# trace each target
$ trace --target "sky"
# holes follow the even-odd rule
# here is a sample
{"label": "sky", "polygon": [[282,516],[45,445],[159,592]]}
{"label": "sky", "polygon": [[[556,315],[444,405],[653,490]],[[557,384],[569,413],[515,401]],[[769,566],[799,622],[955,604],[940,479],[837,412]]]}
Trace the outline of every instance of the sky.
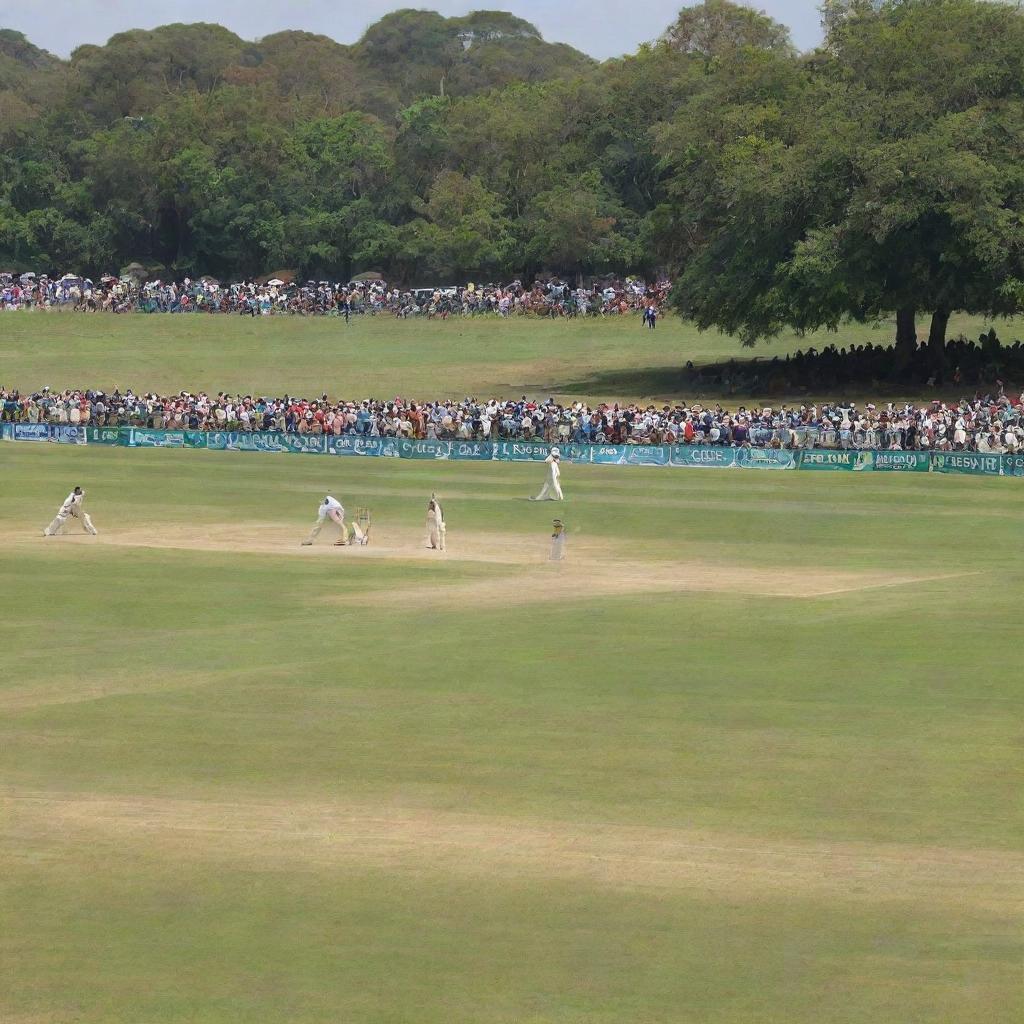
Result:
{"label": "sky", "polygon": [[[640,43],[656,38],[674,19],[684,0],[638,0],[632,4],[619,0],[480,0],[476,3],[363,0],[357,4],[328,0],[228,0],[124,0],[47,0],[43,17],[35,4],[10,4],[0,11],[0,27],[20,30],[36,45],[65,58],[78,44],[103,44],[112,34],[132,28],[151,28],[172,22],[217,22],[249,41],[281,30],[296,29],[324,34],[346,44],[356,41],[367,27],[388,12],[405,7],[424,7],[448,16],[463,15],[474,9],[504,9],[535,24],[548,42],[565,42],[601,60],[635,50]],[[821,39],[816,0],[765,0],[754,5],[789,27],[794,41],[801,50],[811,48]]]}

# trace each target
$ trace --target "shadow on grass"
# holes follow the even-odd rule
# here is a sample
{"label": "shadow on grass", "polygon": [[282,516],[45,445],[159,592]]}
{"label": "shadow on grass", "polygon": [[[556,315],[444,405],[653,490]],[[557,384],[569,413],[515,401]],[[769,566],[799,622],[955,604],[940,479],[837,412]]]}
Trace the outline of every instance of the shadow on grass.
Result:
{"label": "shadow on grass", "polygon": [[744,399],[767,397],[798,399],[816,395],[837,399],[866,395],[879,398],[926,394],[933,398],[1018,392],[1024,377],[1024,341],[1003,345],[992,329],[973,343],[960,335],[935,352],[928,344],[899,352],[890,345],[831,346],[778,356],[758,356],[697,365],[621,368],[594,373],[588,378],[554,384],[551,390],[562,395],[633,396],[656,399],[700,398],[705,397]]}

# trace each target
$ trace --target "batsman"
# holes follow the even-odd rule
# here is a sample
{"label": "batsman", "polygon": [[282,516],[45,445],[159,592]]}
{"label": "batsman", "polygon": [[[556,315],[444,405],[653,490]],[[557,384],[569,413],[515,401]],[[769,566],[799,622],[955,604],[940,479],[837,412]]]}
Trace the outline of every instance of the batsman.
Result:
{"label": "batsman", "polygon": [[432,494],[427,507],[426,521],[427,539],[427,547],[435,550],[446,551],[446,524],[442,507],[436,498],[436,494]]}
{"label": "batsman", "polygon": [[90,517],[82,507],[85,495],[83,489],[77,485],[64,501],[53,520],[43,531],[44,536],[55,536],[62,532],[69,519],[75,519],[80,523],[84,531],[91,535],[96,535],[97,531],[92,522]]}

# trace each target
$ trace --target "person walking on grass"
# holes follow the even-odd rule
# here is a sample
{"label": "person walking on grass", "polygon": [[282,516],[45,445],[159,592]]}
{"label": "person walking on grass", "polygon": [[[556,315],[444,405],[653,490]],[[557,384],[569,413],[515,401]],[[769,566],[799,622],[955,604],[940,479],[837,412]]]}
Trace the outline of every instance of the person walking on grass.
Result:
{"label": "person walking on grass", "polygon": [[531,499],[535,501],[546,500],[563,500],[563,494],[560,484],[560,453],[558,447],[552,447],[548,456],[545,461],[548,467],[548,476],[539,494]]}

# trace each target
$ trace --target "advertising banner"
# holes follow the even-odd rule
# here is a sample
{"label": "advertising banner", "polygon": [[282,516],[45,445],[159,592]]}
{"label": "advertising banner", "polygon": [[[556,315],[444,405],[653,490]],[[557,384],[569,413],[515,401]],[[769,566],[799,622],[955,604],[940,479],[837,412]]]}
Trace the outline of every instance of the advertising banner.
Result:
{"label": "advertising banner", "polygon": [[86,430],[87,439],[89,444],[112,445],[117,445],[121,443],[120,432],[118,427],[88,427]]}
{"label": "advertising banner", "polygon": [[926,452],[908,451],[886,451],[874,451],[874,470],[889,472],[930,472],[931,462],[930,454]]}
{"label": "advertising banner", "polygon": [[82,426],[60,425],[52,425],[50,429],[51,440],[57,443],[87,444],[87,428]]}
{"label": "advertising banner", "polygon": [[676,446],[671,449],[669,465],[678,467],[695,468],[733,468],[736,464],[736,450],[729,447],[707,446]]}
{"label": "advertising banner", "polygon": [[1003,468],[1002,461],[1004,457],[996,454],[985,454],[965,452],[938,452],[932,454],[932,471],[940,473],[952,473],[976,475],[1001,475]]}
{"label": "advertising banner", "polygon": [[395,450],[397,450],[399,457],[406,459],[446,460],[451,458],[452,442],[431,439],[415,440],[401,438],[397,439],[385,439],[393,442]]}
{"label": "advertising banner", "polygon": [[127,447],[138,447],[181,448],[186,447],[185,431],[179,430],[173,431],[154,429],[130,427],[127,431]]}
{"label": "advertising banner", "polygon": [[[554,447],[546,442],[415,440],[405,438],[292,434],[272,431],[250,432],[163,430],[132,427],[100,427],[0,422],[0,440],[48,441],[66,444],[120,445],[130,447],[177,448],[395,458],[420,460],[542,462]],[[1003,455],[966,452],[937,452],[810,449],[798,451],[701,445],[687,446],[650,445],[558,444],[562,461],[578,464],[664,466],[691,468],[789,469],[839,471],[928,472],[1024,478],[1024,453]]]}
{"label": "advertising banner", "polygon": [[495,458],[501,461],[544,461],[550,453],[551,445],[540,442],[514,441],[502,441],[495,445],[496,451]]}
{"label": "advertising banner", "polygon": [[345,435],[336,436],[330,435],[328,439],[328,450],[329,454],[341,456],[353,456],[378,457],[384,454],[384,439],[379,438]]}
{"label": "advertising banner", "polygon": [[616,445],[598,444],[587,446],[580,446],[579,458],[572,461],[589,462],[596,464],[665,466],[669,464],[669,447],[661,445]]}
{"label": "advertising banner", "polygon": [[48,441],[50,436],[48,424],[15,423],[13,426],[13,439],[17,441]]}
{"label": "advertising banner", "polygon": [[1007,476],[1020,477],[1024,476],[1024,452],[1019,454],[1007,455],[1002,455],[1002,475]]}
{"label": "advertising banner", "polygon": [[749,469],[787,470],[797,468],[797,453],[786,449],[772,449],[740,448],[735,450],[735,464],[738,468]]}
{"label": "advertising banner", "polygon": [[455,460],[470,461],[491,461],[494,455],[493,444],[489,442],[457,440],[450,442],[450,458]]}
{"label": "advertising banner", "polygon": [[802,470],[862,471],[873,469],[873,457],[875,453],[871,451],[841,450],[805,450],[800,452],[798,468]]}
{"label": "advertising banner", "polygon": [[282,450],[300,454],[327,454],[327,436],[322,436],[278,433],[274,435],[283,446]]}

